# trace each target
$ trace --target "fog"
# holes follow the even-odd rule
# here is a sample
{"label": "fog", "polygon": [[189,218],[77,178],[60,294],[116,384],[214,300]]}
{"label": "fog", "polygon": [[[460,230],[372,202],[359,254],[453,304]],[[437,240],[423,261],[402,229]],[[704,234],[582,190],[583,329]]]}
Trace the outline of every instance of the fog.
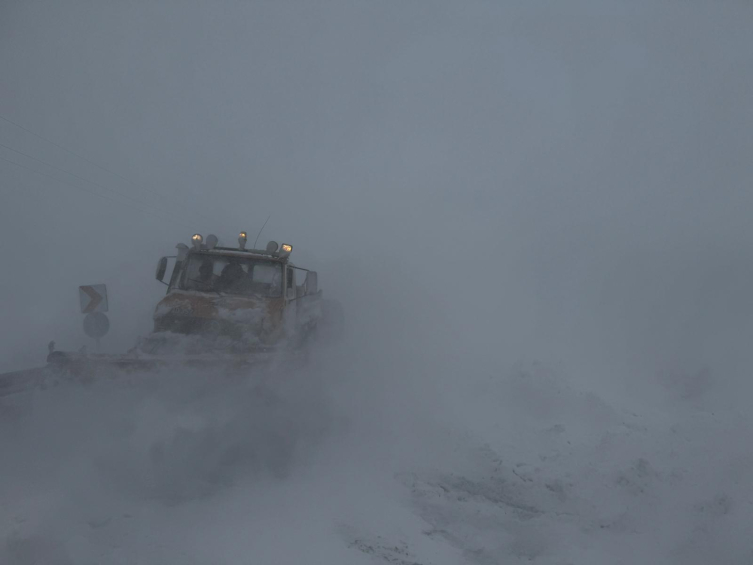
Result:
{"label": "fog", "polygon": [[[317,270],[326,297],[339,299],[346,313],[346,337],[313,350],[307,365],[273,367],[231,384],[194,371],[60,387],[2,401],[0,441],[0,562],[16,564],[257,563],[742,563],[751,560],[749,412],[752,318],[753,95],[753,8],[748,2],[445,2],[394,4],[358,2],[1,2],[0,10],[0,230],[6,255],[0,278],[0,372],[44,365],[49,340],[65,351],[95,346],[82,330],[77,286],[107,284],[111,327],[102,351],[122,353],[151,330],[153,308],[166,289],[152,278],[157,260],[198,231],[232,245],[241,229],[260,240],[292,243],[295,264]],[[259,379],[273,383],[273,402],[254,394]]]}

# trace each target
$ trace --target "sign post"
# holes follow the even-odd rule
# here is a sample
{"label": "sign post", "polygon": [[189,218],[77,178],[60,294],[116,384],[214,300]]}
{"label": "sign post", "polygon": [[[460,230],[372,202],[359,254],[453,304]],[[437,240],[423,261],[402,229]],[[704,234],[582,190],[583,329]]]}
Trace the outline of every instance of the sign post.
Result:
{"label": "sign post", "polygon": [[100,338],[107,334],[109,330],[109,321],[107,317],[104,313],[108,311],[108,305],[106,284],[98,284],[96,285],[80,286],[79,289],[81,312],[86,315],[83,320],[84,332],[90,337],[96,340],[97,349],[99,352],[100,344]]}

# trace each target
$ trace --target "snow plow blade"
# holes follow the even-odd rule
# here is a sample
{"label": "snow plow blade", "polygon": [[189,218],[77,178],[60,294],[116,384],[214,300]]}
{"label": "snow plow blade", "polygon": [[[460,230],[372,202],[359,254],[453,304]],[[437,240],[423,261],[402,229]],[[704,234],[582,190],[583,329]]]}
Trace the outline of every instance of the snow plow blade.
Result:
{"label": "snow plow blade", "polygon": [[116,373],[159,372],[164,369],[191,368],[211,370],[223,374],[238,372],[270,362],[276,354],[271,351],[260,350],[254,353],[234,354],[157,355],[115,355],[95,354],[91,355],[62,352],[55,352],[56,356],[52,359],[48,358],[48,369],[59,375],[64,374],[83,378],[106,377]]}
{"label": "snow plow blade", "polygon": [[[249,375],[258,369],[280,359],[279,351],[261,350],[252,354],[201,355],[149,356],[89,354],[58,351],[50,353],[45,367],[16,371],[0,375],[0,398],[34,390],[48,388],[66,381],[86,384],[99,380],[130,375],[157,375],[164,370],[193,369],[205,371],[215,376]],[[285,355],[285,361],[297,360],[301,355],[291,352]]]}

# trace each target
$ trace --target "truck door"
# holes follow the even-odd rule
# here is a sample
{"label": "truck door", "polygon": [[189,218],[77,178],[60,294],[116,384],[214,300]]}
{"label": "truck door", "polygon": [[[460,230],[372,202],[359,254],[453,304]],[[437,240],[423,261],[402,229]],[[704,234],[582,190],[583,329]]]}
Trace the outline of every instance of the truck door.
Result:
{"label": "truck door", "polygon": [[287,300],[293,300],[296,296],[295,273],[294,268],[286,267],[286,286],[285,295]]}
{"label": "truck door", "polygon": [[285,269],[285,289],[284,293],[286,305],[284,311],[284,320],[283,320],[285,331],[288,336],[291,336],[295,334],[297,330],[296,301],[291,302],[295,297],[295,276],[294,269],[287,267]]}

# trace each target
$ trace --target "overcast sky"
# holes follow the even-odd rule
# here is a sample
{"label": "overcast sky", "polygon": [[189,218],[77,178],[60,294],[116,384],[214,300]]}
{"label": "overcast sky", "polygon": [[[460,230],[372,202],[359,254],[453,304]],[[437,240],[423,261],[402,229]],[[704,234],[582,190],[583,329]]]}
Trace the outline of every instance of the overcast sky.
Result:
{"label": "overcast sky", "polygon": [[[0,273],[3,302],[1,369],[43,359],[47,341],[55,338],[64,349],[84,344],[76,287],[81,284],[109,284],[112,328],[105,347],[126,348],[139,332],[149,331],[151,311],[164,289],[153,279],[155,262],[197,231],[232,243],[241,228],[253,234],[272,216],[262,237],[294,244],[297,263],[322,270],[322,288],[355,296],[381,293],[383,300],[423,299],[427,311],[444,310],[450,324],[468,343],[465,353],[493,350],[505,355],[591,358],[646,369],[668,358],[707,362],[706,355],[737,356],[750,336],[753,286],[753,6],[748,2],[29,2],[0,0],[0,234],[4,243],[5,268]],[[350,267],[334,270],[333,261],[348,259]],[[412,290],[398,299],[401,281]],[[382,282],[364,287],[363,276]]]}

